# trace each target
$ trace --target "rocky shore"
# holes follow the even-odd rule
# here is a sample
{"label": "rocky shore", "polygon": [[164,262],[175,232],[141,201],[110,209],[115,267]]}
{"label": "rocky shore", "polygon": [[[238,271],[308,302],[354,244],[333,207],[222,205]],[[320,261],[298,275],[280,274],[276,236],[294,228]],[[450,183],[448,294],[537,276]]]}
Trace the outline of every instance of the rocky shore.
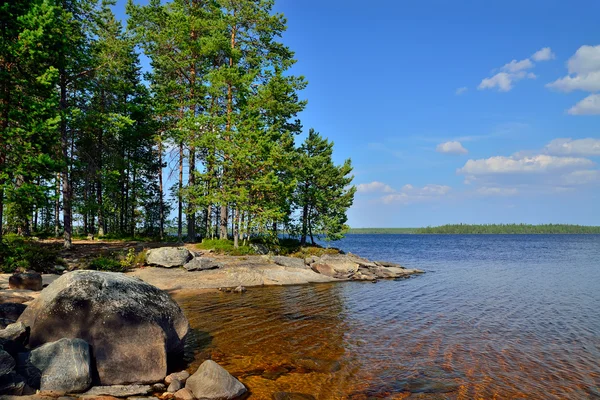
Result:
{"label": "rocky shore", "polygon": [[184,247],[163,247],[147,251],[147,266],[123,273],[84,270],[66,271],[61,275],[42,275],[32,272],[0,276],[0,387],[0,399],[14,399],[73,398],[110,400],[116,398],[159,398],[163,400],[226,399],[243,398],[247,391],[243,384],[212,360],[207,360],[195,371],[172,371],[170,366],[182,359],[189,324],[179,306],[167,293],[177,291],[217,290],[242,293],[248,288],[272,285],[290,285],[347,281],[352,280],[375,282],[379,279],[400,279],[422,272],[386,262],[373,262],[351,254],[337,254],[303,259],[270,255],[235,257],[192,251]]}

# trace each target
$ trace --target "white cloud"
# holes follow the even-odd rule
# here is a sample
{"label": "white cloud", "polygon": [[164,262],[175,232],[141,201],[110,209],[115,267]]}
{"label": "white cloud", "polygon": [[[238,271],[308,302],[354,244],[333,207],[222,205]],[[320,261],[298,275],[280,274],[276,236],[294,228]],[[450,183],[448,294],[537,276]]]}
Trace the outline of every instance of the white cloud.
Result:
{"label": "white cloud", "polygon": [[420,188],[408,184],[403,186],[401,190],[392,194],[387,195],[382,198],[383,203],[388,204],[406,204],[434,200],[444,196],[452,190],[449,186],[430,184]]}
{"label": "white cloud", "polygon": [[436,150],[437,152],[447,154],[456,154],[454,155],[467,154],[468,150],[462,146],[462,144],[458,141],[450,141],[448,142],[442,143],[438,145],[437,144]]}
{"label": "white cloud", "polygon": [[600,182],[600,170],[580,170],[578,171],[574,171],[564,175],[561,178],[563,184],[566,185],[571,186],[586,185],[597,182]]}
{"label": "white cloud", "polygon": [[570,138],[560,138],[552,140],[548,145],[544,146],[544,152],[548,154],[555,155],[589,156],[600,156],[600,139],[589,138],[573,140]]}
{"label": "white cloud", "polygon": [[394,189],[388,185],[378,181],[374,181],[369,183],[365,183],[357,185],[357,192],[362,193],[373,193],[377,192],[390,193],[394,192]]}
{"label": "white cloud", "polygon": [[588,168],[594,165],[593,161],[584,158],[566,157],[559,157],[547,155],[537,155],[529,157],[513,157],[496,156],[485,159],[473,160],[468,160],[464,166],[456,171],[457,173],[471,176],[484,175],[507,174],[534,173],[542,173],[554,171],[559,171]]}
{"label": "white cloud", "polygon": [[557,58],[556,57],[556,56],[552,51],[550,47],[546,47],[541,49],[532,55],[533,60],[538,62],[542,61],[546,61]]}
{"label": "white cloud", "polygon": [[592,92],[600,91],[600,71],[593,72],[580,75],[568,76],[559,79],[546,85],[549,88],[558,90],[564,92],[571,92],[577,90]]}
{"label": "white cloud", "polygon": [[568,60],[568,69],[570,74],[583,74],[600,71],[600,45],[594,46],[585,45],[580,47],[572,57]]}
{"label": "white cloud", "polygon": [[520,61],[514,60],[513,60],[509,63],[505,64],[502,68],[503,71],[514,73],[524,70],[530,69],[534,67],[534,64],[529,59],[525,59]]}
{"label": "white cloud", "polygon": [[483,196],[512,196],[518,194],[518,190],[516,188],[494,187],[489,187],[485,186],[477,189],[476,193]]}
{"label": "white cloud", "polygon": [[[580,101],[568,110],[567,112],[572,115],[600,115],[600,94],[592,94]],[[600,73],[598,73],[599,77],[598,82],[600,84]],[[600,85],[599,89],[600,91]]]}
{"label": "white cloud", "polygon": [[468,88],[466,87],[461,87],[457,89],[456,88],[455,94],[458,95],[459,95],[463,94],[468,91]]}
{"label": "white cloud", "polygon": [[[534,79],[537,77],[534,73],[525,71],[534,68],[535,64],[528,58],[518,61],[515,59],[501,67],[501,71],[491,77],[483,79],[479,85],[477,90],[492,89],[496,88],[502,92],[507,92],[511,90],[515,82],[524,79]],[[546,47],[534,53],[531,58],[535,61],[547,61],[555,57],[550,48]]]}
{"label": "white cloud", "polygon": [[600,91],[600,45],[596,46],[591,46],[585,45],[580,47],[567,63],[569,75],[547,84],[546,86],[550,88],[565,92],[570,92],[575,90],[579,90],[591,92]]}

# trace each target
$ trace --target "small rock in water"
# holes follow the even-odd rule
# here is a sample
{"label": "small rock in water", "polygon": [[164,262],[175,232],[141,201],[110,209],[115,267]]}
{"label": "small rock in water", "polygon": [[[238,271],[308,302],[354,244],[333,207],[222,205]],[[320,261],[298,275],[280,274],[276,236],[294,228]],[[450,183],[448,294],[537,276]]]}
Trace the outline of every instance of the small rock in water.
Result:
{"label": "small rock in water", "polygon": [[195,398],[193,394],[190,389],[184,388],[176,392],[174,396],[176,400],[194,400]]}
{"label": "small rock in water", "polygon": [[182,388],[182,383],[177,379],[173,379],[169,385],[167,391],[171,393],[174,393],[178,391]]}
{"label": "small rock in water", "polygon": [[189,377],[186,383],[186,388],[191,390],[195,397],[199,399],[213,400],[234,399],[244,394],[247,390],[244,385],[231,375],[224,369],[212,360],[208,360],[203,363],[193,375]]}
{"label": "small rock in water", "polygon": [[236,287],[233,291],[236,293],[243,293],[247,291],[247,289],[243,286],[239,285],[241,286]]}
{"label": "small rock in water", "polygon": [[190,375],[187,371],[183,370],[184,371],[173,373],[172,373],[165,378],[165,384],[170,385],[173,380],[177,380],[181,382],[181,383],[185,383],[187,379],[188,379]]}

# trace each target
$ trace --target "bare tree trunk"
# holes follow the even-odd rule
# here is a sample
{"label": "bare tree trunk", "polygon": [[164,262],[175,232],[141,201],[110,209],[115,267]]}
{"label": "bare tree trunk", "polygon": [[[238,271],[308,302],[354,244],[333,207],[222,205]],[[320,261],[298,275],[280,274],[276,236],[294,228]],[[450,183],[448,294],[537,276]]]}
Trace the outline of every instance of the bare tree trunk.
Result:
{"label": "bare tree trunk", "polygon": [[60,102],[61,120],[60,124],[61,138],[62,156],[64,164],[62,171],[62,188],[63,206],[64,246],[65,249],[70,249],[72,246],[72,225],[71,190],[69,174],[69,143],[67,131],[66,118],[65,116],[67,107],[67,94],[66,85],[67,87],[66,71],[62,70],[60,74]]}
{"label": "bare tree trunk", "polygon": [[136,224],[135,219],[136,197],[136,179],[137,171],[135,165],[133,167],[132,185],[131,192],[131,217],[130,230],[130,234],[134,239],[135,235],[135,230]]}
{"label": "bare tree trunk", "polygon": [[302,228],[301,245],[305,245],[306,243],[307,234],[308,220],[308,204],[303,205],[302,218]]}
{"label": "bare tree trunk", "polygon": [[239,246],[239,220],[238,222],[239,216],[239,211],[237,207],[235,207],[235,209],[233,217],[233,224],[232,228],[233,228],[234,248],[238,248]]}
{"label": "bare tree trunk", "polygon": [[162,138],[159,138],[159,147],[158,145],[159,153],[158,155],[159,159],[159,220],[160,218],[159,225],[159,230],[160,240],[163,241],[164,239],[164,209],[163,186],[163,179],[162,174],[163,170],[162,151],[163,153],[162,146]]}
{"label": "bare tree trunk", "polygon": [[56,180],[56,190],[55,194],[56,198],[55,197],[54,215],[55,219],[54,224],[55,233],[55,237],[59,237],[60,233],[60,188],[61,184],[60,173],[57,173]]}
{"label": "bare tree trunk", "polygon": [[2,242],[3,234],[3,216],[4,198],[4,190],[3,186],[0,186],[0,243]]}
{"label": "bare tree trunk", "polygon": [[182,243],[182,208],[183,206],[182,201],[183,179],[183,155],[184,157],[183,143],[180,143],[179,148],[179,172],[178,195],[178,241]]}
{"label": "bare tree trunk", "polygon": [[228,209],[226,205],[221,205],[220,212],[220,239],[223,240],[227,239],[228,213]]}

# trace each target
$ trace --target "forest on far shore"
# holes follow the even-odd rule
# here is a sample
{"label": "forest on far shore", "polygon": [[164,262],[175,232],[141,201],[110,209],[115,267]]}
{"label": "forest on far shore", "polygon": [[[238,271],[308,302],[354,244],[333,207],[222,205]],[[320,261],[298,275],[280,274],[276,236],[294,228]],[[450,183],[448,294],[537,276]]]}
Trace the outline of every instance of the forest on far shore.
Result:
{"label": "forest on far shore", "polygon": [[[0,236],[9,233],[25,237],[63,237],[65,249],[71,247],[74,235],[116,238],[143,236],[163,240],[174,231],[177,240],[195,242],[204,238],[232,240],[235,248],[252,237],[268,237],[276,241],[282,231],[295,236],[303,244],[320,236],[328,240],[339,240],[348,229],[346,211],[354,201],[350,159],[338,165],[333,162],[333,143],[312,129],[301,144],[295,138],[305,130],[298,116],[308,104],[299,94],[308,85],[304,77],[291,74],[290,69],[295,63],[294,52],[281,41],[287,25],[284,15],[273,12],[274,0],[151,0],[144,5],[127,2],[127,27],[114,15],[115,0],[21,0],[4,2],[0,7],[0,210]],[[143,70],[139,59],[143,53],[150,61],[150,70]]]}
{"label": "forest on far shore", "polygon": [[352,234],[600,234],[600,226],[587,226],[568,224],[540,224],[536,225],[528,224],[450,224],[435,227],[413,228],[353,228],[348,231]]}

